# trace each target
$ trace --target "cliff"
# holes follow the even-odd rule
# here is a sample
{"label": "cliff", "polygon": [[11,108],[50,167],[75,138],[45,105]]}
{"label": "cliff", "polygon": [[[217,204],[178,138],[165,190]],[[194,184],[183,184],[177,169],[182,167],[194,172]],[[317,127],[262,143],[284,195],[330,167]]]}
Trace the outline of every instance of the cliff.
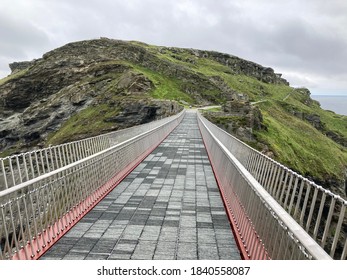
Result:
{"label": "cliff", "polygon": [[57,144],[139,124],[177,113],[185,106],[221,105],[221,110],[206,112],[206,116],[217,124],[251,145],[293,169],[342,195],[344,191],[347,160],[347,118],[321,109],[319,103],[311,99],[309,90],[292,88],[289,83],[271,68],[231,55],[212,51],[176,48],[149,45],[139,42],[103,39],[70,43],[47,53],[41,58],[28,62],[15,62],[10,65],[12,74],[0,81],[0,152],[2,156],[52,144]]}

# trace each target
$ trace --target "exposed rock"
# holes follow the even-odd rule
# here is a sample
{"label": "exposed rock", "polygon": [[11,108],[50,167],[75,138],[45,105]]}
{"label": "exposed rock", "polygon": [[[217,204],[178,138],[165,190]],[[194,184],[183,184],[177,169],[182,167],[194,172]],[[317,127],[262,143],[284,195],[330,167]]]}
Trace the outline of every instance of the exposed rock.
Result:
{"label": "exposed rock", "polygon": [[124,128],[149,122],[155,120],[159,118],[170,116],[179,112],[183,109],[176,103],[168,101],[156,100],[152,100],[150,101],[146,100],[142,100],[135,103],[131,102],[125,101],[120,104],[118,104],[122,109],[121,113],[114,117],[105,119],[104,122],[113,122],[118,123],[120,128]]}
{"label": "exposed rock", "polygon": [[319,115],[315,114],[303,114],[304,118],[314,127],[319,130],[323,130],[324,129],[324,125],[322,123]]}
{"label": "exposed rock", "polygon": [[313,127],[320,131],[335,142],[345,147],[347,147],[347,138],[340,134],[336,131],[332,131],[327,129],[326,125],[322,122],[321,117],[317,114],[308,114],[306,113],[290,107],[289,112],[292,114],[296,117],[300,119],[308,121]]}
{"label": "exposed rock", "polygon": [[[182,109],[176,102],[166,101],[154,101],[148,94],[155,87],[150,79],[142,74],[134,71],[132,67],[120,61],[121,58],[133,61],[143,61],[142,57],[146,53],[143,48],[132,45],[126,42],[105,39],[72,43],[45,54],[42,59],[35,60],[31,62],[15,63],[11,64],[11,68],[14,72],[27,69],[21,76],[11,79],[6,83],[0,85],[0,96],[2,101],[0,105],[0,151],[15,147],[19,152],[28,149],[34,145],[43,145],[49,134],[57,130],[72,116],[91,106],[99,104],[113,104],[122,110],[117,116],[106,117],[104,122],[119,123],[111,127],[117,129],[124,128],[174,114]],[[129,102],[120,99],[129,96]]]}
{"label": "exposed rock", "polygon": [[32,61],[16,62],[10,63],[9,66],[12,72],[12,74],[16,73],[17,72],[28,68],[35,64],[36,60],[34,60]]}
{"label": "exposed rock", "polygon": [[281,78],[281,74],[276,74],[272,68],[262,66],[253,62],[248,61],[232,55],[215,52],[199,51],[195,51],[195,54],[197,54],[201,57],[208,57],[213,59],[229,67],[232,72],[236,74],[244,74],[248,76],[254,77],[261,81],[268,83],[290,85],[285,79]]}
{"label": "exposed rock", "polygon": [[250,112],[252,108],[249,102],[240,101],[236,100],[231,100],[233,101],[227,101],[222,107],[224,112],[229,113],[241,115],[246,115]]}
{"label": "exposed rock", "polygon": [[149,90],[153,88],[153,84],[152,83],[148,78],[141,74],[136,74],[132,72],[129,71],[121,77],[117,85],[117,89],[119,89],[123,90],[128,94],[133,94],[137,95],[149,92]]}
{"label": "exposed rock", "polygon": [[347,148],[347,138],[342,135],[338,134],[337,132],[329,131],[325,131],[327,137],[328,137],[337,143]]}
{"label": "exposed rock", "polygon": [[[98,115],[102,128],[97,131],[83,130],[83,133],[65,137],[64,141],[75,139],[146,122],[176,113],[182,108],[177,102],[186,106],[197,105],[223,104],[224,113],[214,113],[208,114],[222,127],[245,141],[255,143],[261,148],[254,135],[254,130],[265,130],[260,110],[250,105],[248,98],[247,85],[251,79],[243,78],[242,74],[269,84],[288,85],[288,82],[270,68],[227,54],[201,50],[159,47],[149,46],[145,44],[101,38],[102,39],[85,41],[71,43],[44,54],[42,58],[28,62],[15,62],[10,65],[13,74],[0,83],[0,152],[12,148],[16,151],[31,149],[36,145],[44,145],[50,136],[60,130],[73,118],[77,119],[86,112],[98,113],[88,109],[95,108],[100,111]],[[308,122],[336,142],[346,147],[346,138],[337,131],[329,131],[318,114],[304,112],[293,106],[287,108],[288,112]],[[302,87],[291,92],[306,106],[315,105],[315,101],[310,98],[310,92]],[[269,93],[266,85],[260,83],[252,89],[252,94],[265,99]],[[241,75],[234,81],[241,86],[233,88],[224,75]],[[86,115],[80,126],[88,127],[96,121]],[[155,100],[154,96],[164,99],[166,94],[173,100],[178,101]],[[271,154],[270,148],[265,145],[264,152]],[[170,86],[174,86],[176,91],[171,95]],[[245,93],[234,89],[244,87]],[[217,75],[220,68],[223,75]]]}
{"label": "exposed rock", "polygon": [[254,134],[254,130],[259,130],[266,129],[263,123],[263,118],[261,112],[258,108],[251,105],[250,102],[241,99],[239,100],[228,101],[222,106],[223,112],[208,112],[204,113],[205,117],[216,124],[220,127],[241,140],[247,142],[257,142],[256,138]]}

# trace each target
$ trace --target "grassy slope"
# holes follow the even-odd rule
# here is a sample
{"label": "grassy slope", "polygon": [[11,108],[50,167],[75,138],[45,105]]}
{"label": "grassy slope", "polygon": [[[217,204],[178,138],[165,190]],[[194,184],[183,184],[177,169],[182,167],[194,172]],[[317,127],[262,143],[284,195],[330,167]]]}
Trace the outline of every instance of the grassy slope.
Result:
{"label": "grassy slope", "polygon": [[307,122],[288,114],[278,102],[274,100],[259,104],[263,115],[265,124],[269,130],[257,132],[258,139],[263,142],[267,143],[275,153],[277,159],[284,164],[298,171],[304,175],[310,175],[320,179],[326,179],[326,176],[343,177],[347,161],[347,150],[327,137]]}
{"label": "grassy slope", "polygon": [[22,76],[26,74],[29,68],[25,69],[19,71],[14,74],[8,75],[8,76],[1,79],[0,80],[0,85],[2,85],[11,80],[20,78]]}
{"label": "grassy slope", "polygon": [[[275,154],[276,160],[305,175],[309,175],[322,179],[328,176],[342,177],[347,164],[347,150],[334,142],[310,125],[307,121],[299,119],[290,113],[291,109],[309,114],[318,114],[327,130],[335,131],[347,138],[347,117],[338,115],[331,112],[322,110],[316,103],[306,105],[308,96],[299,93],[289,86],[268,84],[261,82],[254,78],[243,75],[235,75],[232,69],[213,60],[206,58],[198,58],[191,53],[182,49],[177,52],[177,50],[166,49],[160,52],[160,47],[152,46],[133,41],[132,44],[140,45],[159,58],[176,64],[193,73],[208,76],[219,76],[234,90],[248,95],[252,102],[263,101],[255,105],[260,108],[264,118],[264,122],[268,129],[267,131],[257,131],[256,135],[260,141],[266,143]],[[96,131],[101,131],[111,124],[103,122],[104,116],[115,116],[117,109],[105,104],[83,110],[68,120],[56,134],[50,138],[50,143],[54,144],[60,138],[64,138],[77,133],[83,134],[92,127]],[[182,86],[186,81],[167,77],[162,73],[156,72],[144,67],[123,61],[116,61],[130,67],[136,72],[144,74],[153,82],[154,88],[150,93],[151,97],[161,99],[182,100],[190,104],[196,102],[193,98],[182,90]],[[5,82],[7,80],[1,80],[0,84]],[[17,74],[22,75],[24,71]],[[110,98],[119,98],[115,96]]]}
{"label": "grassy slope", "polygon": [[119,110],[107,104],[103,104],[95,106],[91,106],[83,110],[69,118],[62,126],[57,132],[51,134],[48,139],[47,144],[51,144],[54,145],[67,142],[77,137],[85,135],[92,136],[90,133],[92,131],[94,135],[97,135],[111,129],[113,125],[111,122],[104,122],[105,118],[116,116],[118,114]]}
{"label": "grassy slope", "polygon": [[[85,135],[92,136],[90,133],[92,131],[94,136],[114,129],[114,123],[110,122],[105,122],[105,119],[117,116],[121,110],[110,104],[104,104],[105,100],[112,101],[120,101],[123,99],[129,100],[130,97],[119,95],[116,89],[119,78],[119,75],[114,75],[111,77],[107,74],[92,81],[93,82],[107,78],[112,78],[113,80],[110,84],[106,94],[100,94],[97,99],[103,99],[103,102],[95,106],[91,106],[75,114],[66,121],[58,131],[51,134],[48,138],[47,144],[55,145],[60,143],[64,143]],[[113,63],[126,65],[134,72],[143,74],[153,82],[154,87],[149,94],[153,99],[164,99],[169,100],[184,101],[188,103],[193,103],[194,101],[189,95],[181,91],[177,80],[167,78],[166,76],[143,67],[123,61],[116,61]],[[133,96],[131,98],[147,99],[147,96]],[[84,83],[92,82],[85,80]]]}
{"label": "grassy slope", "polygon": [[319,131],[306,121],[294,116],[289,112],[288,108],[308,114],[318,114],[321,118],[322,122],[328,130],[334,131],[347,137],[347,117],[323,110],[318,104],[314,102],[309,105],[305,105],[308,97],[295,91],[290,87],[282,85],[274,85],[266,84],[249,77],[235,77],[230,76],[225,78],[231,87],[242,92],[247,93],[252,101],[264,101],[257,104],[263,114],[264,122],[268,129],[267,131],[258,131],[256,134],[259,140],[269,145],[270,149],[275,153],[276,160],[299,172],[304,175],[309,175],[321,179],[325,179],[329,176],[343,178],[347,163],[347,149],[336,143]]}
{"label": "grassy slope", "polygon": [[[219,76],[233,89],[242,93],[246,93],[252,102],[262,101],[257,104],[263,114],[264,122],[268,129],[256,132],[259,141],[266,143],[275,154],[276,160],[299,172],[304,175],[309,175],[319,179],[324,179],[331,177],[343,178],[347,163],[347,149],[336,143],[319,131],[306,121],[294,116],[289,112],[288,107],[307,114],[318,114],[327,130],[331,130],[347,137],[347,117],[338,115],[320,108],[318,104],[314,102],[307,105],[308,96],[286,85],[276,85],[264,83],[254,78],[243,75],[234,75],[231,69],[226,66],[207,58],[200,58],[198,59],[190,54],[183,52],[173,54],[166,50],[166,53],[158,55],[158,57],[180,64],[188,68],[193,72],[208,76]],[[184,62],[188,59],[195,60],[194,64]],[[149,47],[153,50],[153,46]]]}

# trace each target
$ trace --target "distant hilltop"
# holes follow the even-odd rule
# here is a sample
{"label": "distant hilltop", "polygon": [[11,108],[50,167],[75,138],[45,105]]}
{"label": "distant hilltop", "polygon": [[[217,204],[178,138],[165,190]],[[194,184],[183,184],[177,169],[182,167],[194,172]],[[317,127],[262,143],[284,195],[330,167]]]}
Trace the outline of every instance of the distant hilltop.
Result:
{"label": "distant hilltop", "polygon": [[205,115],[216,124],[257,149],[339,194],[344,195],[347,166],[347,136],[346,117],[322,109],[319,103],[311,98],[309,90],[304,88],[294,88],[279,74],[272,69],[233,55],[212,51],[149,45],[141,42],[101,38],[96,40],[83,41],[70,43],[47,53],[41,58],[28,62],[15,62],[10,64],[12,74],[0,81],[0,152],[2,157],[40,147],[62,143],[132,126],[175,114],[185,107],[193,106],[220,105],[219,109],[206,111]]}

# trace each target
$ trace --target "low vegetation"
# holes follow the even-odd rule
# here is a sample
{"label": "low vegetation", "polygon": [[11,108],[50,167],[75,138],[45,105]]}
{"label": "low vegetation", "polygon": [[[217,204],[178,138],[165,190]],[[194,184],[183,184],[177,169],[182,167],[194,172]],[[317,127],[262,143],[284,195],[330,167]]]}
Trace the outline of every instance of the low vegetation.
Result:
{"label": "low vegetation", "polygon": [[[120,104],[125,100],[134,100],[134,103],[147,99],[154,100],[174,100],[185,106],[220,105],[222,109],[211,109],[209,113],[216,113],[215,122],[224,128],[230,123],[239,126],[247,126],[250,116],[223,111],[228,102],[241,96],[260,110],[262,124],[250,130],[256,142],[250,142],[252,146],[261,150],[266,146],[276,160],[302,174],[323,182],[331,180],[341,182],[345,179],[347,164],[347,116],[343,116],[321,109],[319,103],[311,99],[309,90],[291,87],[270,69],[226,54],[188,49],[171,48],[148,45],[140,42],[122,42],[105,39],[86,41],[80,46],[78,42],[67,45],[50,53],[27,69],[17,71],[12,75],[0,81],[0,86],[4,87],[27,75],[33,69],[38,73],[48,68],[54,73],[53,77],[45,79],[51,83],[51,79],[55,78],[67,84],[66,90],[71,95],[82,93],[73,90],[80,82],[80,91],[94,92],[93,101],[85,108],[76,110],[78,105],[74,104],[68,108],[75,111],[54,131],[49,133],[46,144],[54,144],[94,135],[117,128],[117,123],[105,121],[119,115],[124,109]],[[125,72],[136,75],[141,75],[147,79],[139,85],[147,87],[140,94],[118,85]],[[37,93],[37,96],[62,95],[66,92],[57,86],[58,92]],[[72,71],[69,75],[60,68],[56,72],[54,67],[63,67],[67,65],[66,71]],[[37,87],[33,84],[32,88],[42,90],[49,89],[43,84]],[[69,86],[66,82],[67,76],[75,79]],[[63,62],[54,66],[55,57]],[[8,150],[12,151],[16,146],[15,142]],[[20,98],[11,98],[12,103]],[[22,95],[28,86],[21,91]],[[8,128],[4,133],[9,133]],[[70,60],[73,66],[69,66]],[[48,67],[44,65],[51,63]],[[150,85],[146,84],[148,79]]]}

